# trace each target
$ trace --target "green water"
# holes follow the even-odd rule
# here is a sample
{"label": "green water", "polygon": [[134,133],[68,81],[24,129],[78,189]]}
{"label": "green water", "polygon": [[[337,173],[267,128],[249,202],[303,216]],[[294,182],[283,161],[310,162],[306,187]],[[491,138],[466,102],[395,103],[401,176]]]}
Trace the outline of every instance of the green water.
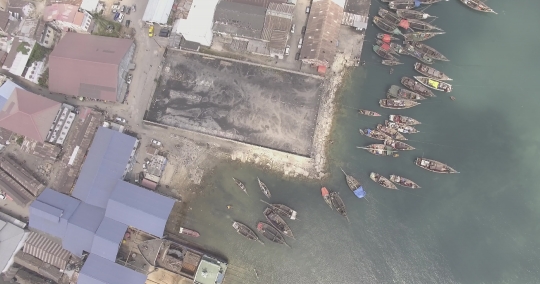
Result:
{"label": "green water", "polygon": [[[399,77],[417,75],[412,68],[413,59],[403,58],[406,64],[396,67],[393,75],[388,74],[389,68],[381,66],[368,41],[364,46],[363,59],[368,63],[354,72],[339,97],[339,110],[332,138],[335,142],[330,149],[330,168],[333,176],[323,185],[341,193],[349,213],[350,223],[327,207],[320,196],[320,183],[299,180],[285,180],[281,177],[247,165],[225,163],[217,167],[202,196],[189,205],[193,208],[186,217],[185,224],[201,232],[199,243],[206,248],[226,256],[232,265],[227,278],[228,283],[540,283],[540,237],[539,135],[540,107],[539,50],[540,0],[492,1],[487,2],[500,15],[477,13],[455,0],[434,5],[426,12],[439,17],[434,23],[448,32],[426,42],[447,56],[451,62],[436,62],[433,66],[453,78],[455,102],[447,94],[437,93],[438,97],[423,101],[420,106],[405,111],[391,111],[379,108],[377,101],[391,84],[399,85]],[[377,142],[358,135],[358,128],[373,127],[383,119],[359,116],[352,107],[375,110],[385,114],[396,113],[410,116],[424,123],[417,128],[422,132],[408,136],[410,142],[417,150],[401,154],[399,158],[377,157],[355,147]],[[264,220],[262,212],[266,205],[258,200],[264,198],[257,187],[256,175],[265,181],[272,191],[272,202],[288,204],[299,212],[298,220],[289,222],[297,240],[288,240],[292,248],[276,245],[265,239],[265,246],[245,240],[231,228],[232,219],[248,224],[254,229],[257,221]],[[423,189],[394,191],[381,188],[367,177],[372,170],[387,176],[392,173],[406,176],[421,185]],[[419,156],[435,159],[449,164],[462,173],[455,175],[437,175],[414,166],[413,161]],[[355,176],[366,186],[367,198],[360,201],[347,189],[339,165]],[[250,195],[246,195],[234,186],[231,175],[246,182]],[[370,26],[366,39],[371,40],[379,30]],[[379,5],[374,1],[370,14],[375,15]],[[228,204],[234,205],[230,211],[225,208]]]}

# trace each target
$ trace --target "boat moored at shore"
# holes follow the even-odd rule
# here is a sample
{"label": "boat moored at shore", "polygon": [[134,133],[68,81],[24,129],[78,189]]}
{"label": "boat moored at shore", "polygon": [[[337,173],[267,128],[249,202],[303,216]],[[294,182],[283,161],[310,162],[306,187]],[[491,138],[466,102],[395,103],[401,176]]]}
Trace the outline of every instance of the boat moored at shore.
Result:
{"label": "boat moored at shore", "polygon": [[270,225],[266,223],[262,222],[258,222],[257,226],[257,230],[266,238],[273,242],[280,244],[285,244],[283,245],[289,246],[286,242],[284,238],[279,232],[277,229]]}
{"label": "boat moored at shore", "polygon": [[425,13],[424,13],[421,11],[412,10],[408,9],[397,9],[396,12],[397,15],[403,18],[409,19],[413,19],[424,20],[430,18],[436,18],[438,17]]}
{"label": "boat moored at shore", "polygon": [[414,127],[409,125],[401,124],[385,120],[385,125],[388,127],[395,129],[399,132],[405,134],[410,134],[419,133],[419,131]]}
{"label": "boat moored at shore", "polygon": [[391,139],[404,140],[408,140],[408,139],[395,129],[379,124],[378,126],[377,124],[377,129],[381,131],[390,136]]}
{"label": "boat moored at shore", "polygon": [[241,235],[250,240],[256,241],[264,245],[265,244],[261,241],[260,240],[254,231],[252,230],[246,225],[236,221],[234,221],[232,225],[235,230]]}
{"label": "boat moored at shore", "polygon": [[445,74],[430,66],[428,66],[417,61],[414,65],[414,69],[421,74],[428,77],[439,80],[449,80],[447,81],[453,80],[450,78]]}
{"label": "boat moored at shore", "polygon": [[337,192],[331,192],[330,195],[332,204],[338,213],[347,219],[348,222],[349,220],[349,219],[346,212],[346,208],[344,203],[343,201]]}
{"label": "boat moored at shore", "polygon": [[367,110],[359,109],[359,113],[367,116],[371,116],[375,117],[382,116],[379,113],[372,111]]}
{"label": "boat moored at shore", "polygon": [[418,76],[414,76],[415,79],[422,84],[427,87],[436,90],[446,92],[448,93],[452,91],[452,85],[449,84],[445,82],[434,79],[428,77]]}
{"label": "boat moored at shore", "polygon": [[403,85],[414,92],[418,93],[423,96],[428,97],[435,97],[435,95],[431,90],[415,80],[407,77],[402,77],[401,82]]}
{"label": "boat moored at shore", "polygon": [[438,35],[444,34],[446,32],[410,32],[412,33],[407,33],[403,35],[405,39],[405,41],[424,41]]}
{"label": "boat moored at shore", "polygon": [[390,121],[406,125],[418,125],[422,123],[419,121],[410,117],[399,115],[389,115],[389,119]]}
{"label": "boat moored at shore", "polygon": [[373,172],[371,172],[370,177],[373,181],[386,188],[393,189],[398,189],[390,180],[383,176],[377,173]]}
{"label": "boat moored at shore", "polygon": [[413,100],[425,100],[426,98],[416,93],[403,89],[398,86],[394,85],[392,85],[387,92],[387,98],[391,99],[392,98],[402,99]]}
{"label": "boat moored at shore", "polygon": [[257,177],[258,182],[262,192],[263,192],[263,193],[267,198],[271,198],[271,194],[267,186]]}
{"label": "boat moored at shore", "polygon": [[280,231],[280,233],[281,233],[286,236],[294,239],[294,236],[291,229],[283,219],[283,218],[276,213],[271,207],[269,207],[265,209],[263,213],[270,224]]}
{"label": "boat moored at shore", "polygon": [[373,19],[374,24],[379,28],[384,31],[390,34],[398,35],[402,35],[401,31],[397,28],[397,26],[385,20],[378,16],[375,16]]}
{"label": "boat moored at shore", "polygon": [[198,232],[193,230],[182,227],[180,227],[179,232],[179,233],[193,237],[198,237],[201,235]]}
{"label": "boat moored at shore", "polygon": [[368,129],[364,130],[361,129],[359,130],[361,134],[374,139],[379,140],[391,139],[391,137],[385,133],[377,130]]}
{"label": "boat moored at shore", "polygon": [[424,43],[418,42],[406,42],[404,43],[412,45],[415,49],[436,60],[446,61],[450,60],[447,58],[441,53],[434,48]]}
{"label": "boat moored at shore", "polygon": [[384,141],[384,144],[391,147],[396,150],[407,151],[412,150],[416,149],[415,148],[406,143],[405,143],[401,141],[390,139],[388,139]]}
{"label": "boat moored at shore", "polygon": [[247,190],[244,184],[239,180],[233,177],[234,182],[235,182],[240,189],[244,192],[249,195],[247,192]]}
{"label": "boat moored at shore", "polygon": [[340,168],[341,170],[344,174],[346,178],[346,182],[349,188],[358,198],[362,198],[365,197],[365,193],[366,194],[360,182],[352,176],[347,174],[342,168]]}
{"label": "boat moored at shore", "polygon": [[321,194],[323,198],[323,199],[328,206],[333,210],[334,209],[332,204],[329,192],[326,187],[322,187],[321,190]]}

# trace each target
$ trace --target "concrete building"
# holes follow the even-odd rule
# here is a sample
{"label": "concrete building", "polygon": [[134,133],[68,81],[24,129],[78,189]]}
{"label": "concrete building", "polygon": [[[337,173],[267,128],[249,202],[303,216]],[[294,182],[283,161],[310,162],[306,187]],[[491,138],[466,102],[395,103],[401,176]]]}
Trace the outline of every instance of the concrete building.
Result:
{"label": "concrete building", "polygon": [[51,143],[57,144],[62,146],[64,142],[71,127],[76,115],[72,106],[63,103],[55,118],[48,133],[46,140]]}
{"label": "concrete building", "polygon": [[126,79],[135,49],[135,45],[133,40],[72,33],[67,33],[58,43],[49,57],[49,88],[51,92],[61,93],[72,96],[78,96],[110,101],[123,101],[128,87]]}
{"label": "concrete building", "polygon": [[232,2],[221,1],[216,7],[214,18],[213,31],[218,34],[235,38],[257,39],[261,39],[262,31],[264,26],[266,13],[266,8],[247,4]]}
{"label": "concrete building", "polygon": [[149,0],[142,18],[143,22],[152,23],[164,25],[168,23],[168,19],[169,19],[174,2],[174,0]]}
{"label": "concrete building", "polygon": [[23,229],[8,222],[0,220],[0,272],[5,273],[14,261],[15,254],[23,247],[25,239],[29,236]]}
{"label": "concrete building", "polygon": [[300,54],[300,58],[303,63],[325,68],[331,65],[336,53],[338,43],[339,31],[343,16],[344,10],[344,4],[345,0],[313,0],[304,38]]}
{"label": "concrete building", "polygon": [[292,25],[295,5],[275,3],[270,3],[266,12],[265,20],[262,35],[262,40],[268,41],[269,56],[276,57],[283,59],[283,58],[289,37]]}
{"label": "concrete building", "polygon": [[46,6],[43,12],[43,19],[47,22],[51,22],[59,28],[65,31],[75,31],[79,33],[89,33],[89,29],[91,25],[93,19],[92,15],[88,12],[84,10],[79,10],[79,7],[77,6],[66,4],[53,4],[49,6]]}
{"label": "concrete building", "polygon": [[29,40],[22,37],[14,37],[10,43],[9,47],[7,48],[8,52],[7,56],[2,67],[2,69],[9,71],[12,74],[18,76],[22,76],[25,69],[35,43],[33,40]]}
{"label": "concrete building", "polygon": [[219,0],[193,0],[187,19],[178,19],[174,24],[172,32],[174,34],[181,35],[186,40],[190,42],[194,42],[207,47],[212,44],[213,37],[213,33],[212,29],[213,25],[214,13]]}

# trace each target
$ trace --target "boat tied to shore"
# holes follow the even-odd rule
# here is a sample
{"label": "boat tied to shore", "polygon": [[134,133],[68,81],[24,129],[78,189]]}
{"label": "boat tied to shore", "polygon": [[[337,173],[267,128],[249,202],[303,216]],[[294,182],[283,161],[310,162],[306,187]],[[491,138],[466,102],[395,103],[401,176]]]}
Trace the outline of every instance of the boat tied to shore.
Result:
{"label": "boat tied to shore", "polygon": [[414,92],[418,93],[423,96],[428,97],[435,97],[435,95],[431,90],[415,80],[408,77],[402,77],[401,82],[403,85]]}
{"label": "boat tied to shore", "polygon": [[401,133],[408,134],[420,133],[419,132],[414,126],[413,126],[402,124],[385,120],[385,125],[388,127],[395,129]]}
{"label": "boat tied to shore", "polygon": [[428,66],[417,61],[414,65],[414,69],[421,74],[428,77],[439,80],[449,80],[447,81],[453,80],[445,74],[430,66]]}
{"label": "boat tied to shore", "polygon": [[271,194],[267,186],[257,177],[258,182],[262,192],[263,192],[263,193],[267,198],[271,198]]}
{"label": "boat tied to shore", "polygon": [[276,213],[282,217],[283,218],[287,218],[292,220],[296,220],[297,212],[291,208],[285,205],[281,204],[271,204],[261,199],[260,201],[270,206],[274,211]]}
{"label": "boat tied to shore", "polygon": [[201,235],[198,232],[193,230],[182,227],[180,227],[179,232],[179,233],[193,237],[198,237]]}
{"label": "boat tied to shore", "polygon": [[421,3],[417,0],[396,0],[388,3],[388,7],[391,9],[395,10],[400,9],[413,9],[419,7]]}
{"label": "boat tied to shore", "polygon": [[421,11],[412,10],[408,9],[397,9],[396,12],[396,14],[402,18],[410,19],[414,19],[423,20],[430,18],[436,18],[438,17],[425,13],[424,13]]}
{"label": "boat tied to shore", "polygon": [[390,121],[406,125],[418,125],[422,123],[419,121],[410,117],[399,115],[389,115],[389,119]]}
{"label": "boat tied to shore", "polygon": [[373,181],[386,188],[393,189],[398,189],[390,180],[383,176],[377,173],[373,172],[371,172],[370,175],[370,177]]}
{"label": "boat tied to shore", "polygon": [[405,47],[398,50],[398,53],[406,55],[409,55],[427,64],[431,64],[433,63],[433,59],[431,57],[410,45],[406,43]]}
{"label": "boat tied to shore", "polygon": [[397,61],[397,57],[396,59],[391,53],[390,50],[390,46],[387,44],[383,44],[382,46],[374,45],[373,44],[373,49],[375,53],[384,59],[389,60]]}
{"label": "boat tied to shore", "polygon": [[406,90],[395,85],[392,85],[387,92],[387,98],[391,99],[392,98],[402,99],[413,100],[422,100],[426,99],[426,98],[416,93]]}
{"label": "boat tied to shore", "polygon": [[378,16],[374,16],[373,20],[374,24],[382,30],[390,34],[399,35],[403,35],[399,29],[398,30],[397,26],[389,22]]}
{"label": "boat tied to shore", "polygon": [[445,32],[413,32],[409,33],[403,34],[405,41],[424,41],[433,37],[437,35],[445,34]]}
{"label": "boat tied to shore", "polygon": [[[386,49],[386,45],[387,46],[389,47],[387,51],[391,54],[398,55],[399,55],[397,51],[393,48],[392,49],[392,44],[396,44],[394,43],[389,43],[391,44],[385,43],[381,40],[377,39],[376,42],[377,45],[382,48],[384,45]],[[398,59],[394,60],[390,59],[384,59],[386,60],[390,60],[395,61]]]}
{"label": "boat tied to shore", "polygon": [[247,194],[250,195],[247,192],[247,190],[245,186],[242,182],[237,179],[233,177],[234,182],[238,185],[237,186]]}
{"label": "boat tied to shore", "polygon": [[332,192],[330,193],[331,201],[333,206],[339,214],[346,218],[348,222],[350,222],[346,212],[346,208],[344,203],[343,201],[337,192]]}
{"label": "boat tied to shore", "polygon": [[286,242],[284,238],[277,229],[270,225],[264,222],[258,222],[257,226],[257,230],[266,238],[273,242],[280,244],[283,244],[289,247],[290,247]]}
{"label": "boat tied to shore", "polygon": [[381,64],[388,66],[394,66],[403,64],[404,63],[394,60],[382,60]]}
{"label": "boat tied to shore", "polygon": [[391,139],[404,140],[402,141],[408,140],[405,136],[395,129],[379,124],[377,125],[377,129],[381,131],[390,136]]}
{"label": "boat tied to shore", "polygon": [[450,92],[452,91],[452,85],[449,84],[445,82],[434,79],[428,77],[420,76],[414,76],[415,79],[425,86],[432,89],[449,93]]}
{"label": "boat tied to shore", "polygon": [[367,128],[369,129],[363,130],[361,129],[359,130],[361,134],[374,139],[379,140],[391,139],[391,137],[385,133],[378,130],[374,130]]}
{"label": "boat tied to shore", "polygon": [[264,244],[258,237],[254,231],[252,230],[246,225],[236,221],[234,221],[232,225],[235,230],[241,235],[250,240],[256,241],[264,245]]}
{"label": "boat tied to shore", "polygon": [[436,60],[445,61],[449,61],[449,59],[445,57],[445,56],[434,48],[424,43],[418,42],[404,42],[407,44],[412,45],[415,49]]}
{"label": "boat tied to shore", "polygon": [[397,157],[393,155],[396,151],[391,147],[384,144],[372,144],[365,147],[356,147],[358,148],[367,150],[369,152],[374,155],[381,156],[392,156]]}
{"label": "boat tied to shore", "polygon": [[395,40],[399,40],[399,38],[394,37],[389,34],[381,33],[377,33],[376,38],[382,40],[383,42],[390,43],[390,42]]}
{"label": "boat tied to shore", "polygon": [[382,116],[379,113],[372,111],[361,109],[359,109],[359,113],[364,115],[369,116],[377,117]]}
{"label": "boat tied to shore", "polygon": [[281,233],[286,236],[294,239],[294,236],[291,229],[283,219],[283,218],[276,213],[271,207],[267,207],[264,211],[263,213],[270,224],[276,228]]}
{"label": "boat tied to shore", "polygon": [[420,186],[411,180],[397,175],[390,175],[390,181],[392,181],[394,183],[404,187],[416,189],[417,188],[421,188]]}
{"label": "boat tied to shore", "polygon": [[416,149],[415,148],[408,144],[401,141],[390,139],[388,139],[384,141],[384,144],[391,147],[396,150],[407,151],[412,150]]}
{"label": "boat tied to shore", "polygon": [[441,162],[429,159],[423,158],[418,157],[415,161],[415,164],[420,167],[426,170],[437,173],[459,173],[459,172],[445,164]]}
{"label": "boat tied to shore", "polygon": [[340,168],[341,170],[344,174],[346,178],[346,182],[349,188],[358,198],[362,198],[365,197],[366,194],[360,182],[352,176],[347,174],[342,168]]}
{"label": "boat tied to shore", "polygon": [[407,19],[409,28],[414,30],[421,31],[443,31],[442,29],[436,26],[426,22],[422,21],[418,19]]}
{"label": "boat tied to shore", "polygon": [[384,108],[393,109],[405,109],[413,107],[418,105],[421,103],[412,100],[402,99],[380,99],[379,102],[380,106]]}
{"label": "boat tied to shore", "polygon": [[383,19],[389,23],[393,24],[397,26],[398,26],[403,19],[394,13],[387,10],[381,7],[380,7],[378,11],[378,15]]}
{"label": "boat tied to shore", "polygon": [[491,13],[497,14],[497,13],[480,0],[460,0],[461,2],[470,8],[473,9],[477,11]]}
{"label": "boat tied to shore", "polygon": [[323,198],[323,199],[328,206],[333,210],[334,209],[332,204],[329,192],[326,188],[327,187],[322,187],[321,190],[321,194]]}

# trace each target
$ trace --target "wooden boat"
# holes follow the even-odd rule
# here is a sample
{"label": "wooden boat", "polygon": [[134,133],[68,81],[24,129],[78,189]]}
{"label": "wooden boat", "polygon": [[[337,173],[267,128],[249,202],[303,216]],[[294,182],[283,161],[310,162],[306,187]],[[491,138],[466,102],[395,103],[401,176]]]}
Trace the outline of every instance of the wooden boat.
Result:
{"label": "wooden boat", "polygon": [[383,176],[377,173],[371,172],[370,177],[371,179],[380,185],[387,188],[392,189],[398,189],[390,180]]}
{"label": "wooden boat", "polygon": [[265,196],[268,196],[266,197],[271,198],[271,194],[267,186],[257,177],[258,182],[261,189]]}
{"label": "wooden boat", "polygon": [[399,38],[393,37],[389,34],[381,33],[377,33],[376,38],[388,43],[391,41],[395,40],[399,40]]}
{"label": "wooden boat", "polygon": [[193,230],[182,227],[180,227],[179,233],[193,237],[198,237],[201,235],[198,232]]}
{"label": "wooden boat", "polygon": [[419,185],[409,179],[400,176],[394,175],[390,175],[390,181],[401,186],[411,188],[421,188]]}
{"label": "wooden boat", "polygon": [[321,189],[321,193],[324,200],[327,205],[333,210],[333,207],[331,201],[330,195],[326,187],[322,187]]}
{"label": "wooden boat", "polygon": [[414,127],[409,125],[401,124],[394,122],[390,122],[392,121],[385,120],[385,124],[386,126],[397,130],[401,133],[408,134],[412,134],[420,132]]}
{"label": "wooden boat", "polygon": [[338,213],[347,219],[348,222],[349,220],[349,219],[346,212],[346,208],[344,203],[343,201],[337,192],[331,192],[330,195],[333,207],[335,208]]}
{"label": "wooden boat", "polygon": [[263,222],[259,222],[257,225],[257,230],[265,237],[271,241],[279,244],[283,244],[289,246],[286,242],[284,238],[279,232],[277,229],[268,224]]}
{"label": "wooden boat", "polygon": [[382,64],[388,66],[394,66],[399,65],[404,63],[394,60],[382,60]]}
{"label": "wooden boat", "polygon": [[403,99],[380,99],[379,102],[380,106],[384,108],[395,109],[405,109],[413,107],[418,105],[421,104],[415,101]]}
{"label": "wooden boat", "polygon": [[[443,1],[441,0],[417,0],[423,5],[429,5]],[[449,0],[444,0],[444,1],[448,1]]]}
{"label": "wooden boat", "polygon": [[381,132],[382,131],[368,129],[364,130],[361,129],[359,130],[361,134],[377,140],[381,140],[390,139],[391,137],[385,133]]}
{"label": "wooden boat", "polygon": [[292,220],[296,220],[297,212],[291,208],[285,205],[281,204],[271,204],[263,200],[259,200],[262,202],[268,205],[279,215],[283,218],[287,218]]}
{"label": "wooden boat", "polygon": [[401,82],[403,85],[414,92],[418,93],[423,96],[426,97],[435,97],[435,94],[430,90],[426,87],[419,83],[413,79],[406,77],[402,77]]}
{"label": "wooden boat", "polygon": [[421,31],[430,31],[434,30],[439,31],[443,31],[442,29],[436,26],[417,19],[407,19],[409,26],[410,29]]}
{"label": "wooden boat", "polygon": [[476,10],[476,11],[492,13],[496,14],[498,14],[486,5],[486,4],[479,0],[459,0],[463,3],[470,8]]}
{"label": "wooden boat", "polygon": [[427,87],[436,90],[446,92],[448,93],[452,91],[452,85],[449,84],[445,82],[434,79],[428,77],[418,76],[414,76],[414,78]]}
{"label": "wooden boat", "polygon": [[371,116],[375,117],[382,116],[379,113],[371,111],[360,109],[359,108],[359,113],[367,116]]}
{"label": "wooden boat", "polygon": [[382,30],[390,34],[401,35],[403,34],[399,31],[399,30],[396,25],[393,25],[393,24],[386,21],[380,17],[378,16],[374,16],[373,20],[374,24]]}
{"label": "wooden boat", "polygon": [[377,124],[377,129],[381,131],[390,136],[390,139],[405,140],[409,140],[399,132],[396,130],[386,126],[379,124],[378,126]]}
{"label": "wooden boat", "polygon": [[400,53],[400,54],[404,54],[409,55],[427,64],[431,64],[433,63],[433,59],[429,56],[423,52],[408,44],[405,45],[405,46]]}
{"label": "wooden boat", "polygon": [[444,32],[410,32],[412,33],[407,33],[403,35],[406,41],[423,41],[431,38],[437,35],[440,35],[446,33]]}
{"label": "wooden boat", "polygon": [[232,225],[235,230],[241,235],[248,239],[256,241],[264,245],[265,244],[261,241],[259,239],[255,232],[252,230],[246,225],[236,221],[234,221]]}
{"label": "wooden boat", "polygon": [[372,144],[365,147],[356,147],[359,148],[364,149],[371,153],[371,154],[379,156],[393,156],[396,151],[392,151],[395,150],[391,147],[384,144]]}
{"label": "wooden boat", "polygon": [[401,9],[411,9],[419,7],[419,3],[418,3],[413,0],[395,0],[397,1],[392,1],[388,3],[389,8],[394,10]]}
{"label": "wooden boat", "polygon": [[414,69],[418,72],[425,76],[435,79],[440,80],[453,80],[450,78],[445,74],[430,66],[428,66],[417,61],[414,65]]}
{"label": "wooden boat", "polygon": [[417,120],[406,116],[398,115],[389,115],[389,119],[390,121],[406,125],[417,125],[422,123]]}
{"label": "wooden boat", "polygon": [[243,190],[246,194],[248,194],[247,191],[247,190],[245,186],[242,182],[237,179],[233,177],[234,182],[236,183],[239,188]]}
{"label": "wooden boat", "polygon": [[359,198],[363,198],[365,195],[365,191],[364,191],[362,186],[359,181],[352,176],[347,174],[342,168],[340,168],[341,170],[344,174],[345,175],[347,184],[350,190]]}
{"label": "wooden boat", "polygon": [[409,150],[414,150],[415,148],[403,142],[391,139],[388,139],[384,141],[384,144],[391,147],[396,150],[408,151]]}
{"label": "wooden boat", "polygon": [[396,46],[396,43],[389,43],[391,44],[385,43],[381,40],[377,39],[376,42],[377,45],[382,48],[383,46],[387,46],[390,48],[387,51],[391,54],[398,55],[398,53],[393,47],[392,49],[392,45]]}
{"label": "wooden boat", "polygon": [[[394,98],[412,100],[422,100],[426,99],[426,98],[416,93],[405,90],[396,85],[392,85],[387,92],[387,98]],[[403,93],[399,91],[404,90]]]}
{"label": "wooden boat", "polygon": [[420,167],[429,171],[437,173],[459,173],[457,171],[445,164],[434,160],[422,158],[421,159],[420,157],[416,159],[415,164]]}
{"label": "wooden boat", "polygon": [[444,55],[432,47],[420,42],[409,42],[409,44],[416,48],[415,49],[420,51],[424,53],[428,56],[436,60],[446,61],[450,61]]}
{"label": "wooden boat", "polygon": [[402,19],[394,13],[391,12],[381,7],[378,11],[378,15],[389,23],[396,25],[396,26],[399,25]]}
{"label": "wooden boat", "polygon": [[286,236],[294,239],[294,237],[292,231],[285,221],[284,221],[282,217],[277,214],[272,208],[269,207],[265,209],[263,213],[270,224],[280,231],[280,233],[284,234]]}
{"label": "wooden boat", "polygon": [[390,54],[390,46],[387,44],[382,45],[384,46],[373,45],[373,49],[376,54],[383,58],[387,60],[392,60],[397,61],[397,58]]}
{"label": "wooden boat", "polygon": [[408,9],[397,9],[396,12],[397,15],[403,18],[410,19],[417,19],[421,20],[431,18],[437,18],[436,16],[432,16],[426,13],[424,13],[421,11],[412,10]]}

